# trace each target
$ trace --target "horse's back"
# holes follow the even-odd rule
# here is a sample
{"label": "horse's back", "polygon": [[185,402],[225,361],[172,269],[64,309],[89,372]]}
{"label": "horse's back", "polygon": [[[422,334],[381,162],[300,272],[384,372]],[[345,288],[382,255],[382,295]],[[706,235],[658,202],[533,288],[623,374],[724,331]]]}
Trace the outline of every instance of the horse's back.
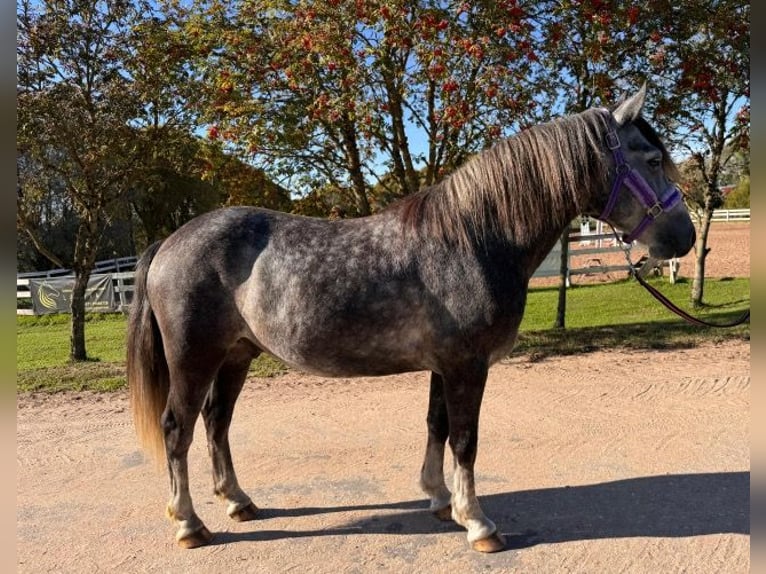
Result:
{"label": "horse's back", "polygon": [[224,269],[220,266],[241,267],[240,263],[231,260],[232,255],[245,256],[249,253],[257,254],[265,245],[275,217],[277,213],[269,210],[245,206],[223,208],[203,214],[191,220],[179,228],[164,241],[156,256],[152,266],[156,268],[162,263],[163,272],[170,274],[180,271],[188,271],[189,263],[199,264]]}

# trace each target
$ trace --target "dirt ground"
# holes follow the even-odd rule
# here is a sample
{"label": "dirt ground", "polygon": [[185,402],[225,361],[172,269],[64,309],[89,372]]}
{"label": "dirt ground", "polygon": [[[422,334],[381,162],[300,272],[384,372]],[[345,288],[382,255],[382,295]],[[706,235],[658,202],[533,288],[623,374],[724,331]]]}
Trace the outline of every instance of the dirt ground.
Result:
{"label": "dirt ground", "polygon": [[[190,455],[191,488],[198,513],[215,535],[213,545],[191,551],[175,547],[172,525],[163,515],[168,493],[167,475],[142,457],[133,432],[126,393],[103,394],[20,395],[17,404],[17,568],[19,572],[488,572],[749,572],[750,560],[750,342],[734,341],[693,348],[645,352],[603,351],[531,362],[519,356],[491,368],[482,414],[476,484],[484,509],[509,540],[507,551],[487,556],[470,551],[461,528],[432,518],[416,483],[424,449],[428,386],[425,372],[380,378],[328,379],[293,373],[274,379],[250,379],[235,411],[231,442],[240,482],[262,511],[259,521],[232,523],[212,493],[209,462],[200,425]],[[711,270],[711,276],[749,275],[749,227],[737,237],[738,246],[747,239],[745,261],[728,261],[726,270]],[[712,252],[738,253],[718,240]],[[730,226],[722,235],[736,235]]]}

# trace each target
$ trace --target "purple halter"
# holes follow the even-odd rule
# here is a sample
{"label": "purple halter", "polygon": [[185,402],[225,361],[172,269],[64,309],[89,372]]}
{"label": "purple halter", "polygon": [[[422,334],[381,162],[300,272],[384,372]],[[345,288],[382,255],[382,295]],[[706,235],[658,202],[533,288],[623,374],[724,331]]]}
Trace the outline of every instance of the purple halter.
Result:
{"label": "purple halter", "polygon": [[604,222],[614,209],[621,188],[624,184],[646,209],[646,214],[640,223],[629,233],[623,235],[622,241],[627,244],[632,243],[659,215],[679,202],[682,197],[678,188],[674,184],[667,188],[663,194],[663,198],[659,198],[651,187],[640,174],[628,164],[622,152],[620,141],[615,130],[612,128],[613,120],[611,113],[605,110],[604,112],[608,115],[607,122],[608,130],[606,136],[607,146],[612,152],[615,163],[616,174],[608,201],[599,218]]}

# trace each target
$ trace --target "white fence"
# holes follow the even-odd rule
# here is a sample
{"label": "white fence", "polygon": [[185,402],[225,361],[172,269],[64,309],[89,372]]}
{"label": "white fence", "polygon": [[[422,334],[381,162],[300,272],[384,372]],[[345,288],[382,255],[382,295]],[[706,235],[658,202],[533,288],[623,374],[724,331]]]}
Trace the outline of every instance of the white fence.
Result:
{"label": "white fence", "polygon": [[[111,274],[115,293],[118,303],[118,310],[126,312],[132,299],[133,281],[133,272],[138,258],[134,256],[96,261],[92,274],[93,279]],[[33,315],[31,293],[29,283],[31,279],[62,278],[74,275],[71,269],[54,269],[46,271],[21,273],[17,274],[17,315]]]}
{"label": "white fence", "polygon": [[[599,255],[618,253],[622,254],[623,248],[613,233],[604,233],[605,225],[597,220],[595,232],[590,229],[590,225],[587,220],[582,223],[580,233],[571,233],[569,237],[570,246],[568,252],[567,270],[565,280],[566,287],[571,285],[570,277],[577,275],[591,275],[623,272],[627,275],[631,270],[629,263],[624,257],[618,257],[616,264],[613,257],[608,258],[611,262],[603,261]],[[535,272],[532,278],[556,277],[560,275],[561,259],[561,252],[560,243],[557,243]],[[654,272],[662,274],[667,267],[669,279],[671,283],[675,282],[679,268],[679,260],[673,259],[658,263]],[[583,267],[573,267],[573,258],[577,258],[582,266],[583,256],[588,256]],[[646,258],[646,255],[632,264],[636,269],[640,268]]]}
{"label": "white fence", "polygon": [[[596,272],[628,271],[627,261],[623,264],[611,266],[602,266],[598,268],[591,267],[581,268],[572,268],[572,256],[600,254],[623,251],[612,234],[600,234],[586,235],[570,234],[569,243],[578,243],[582,245],[594,245],[590,247],[574,249],[570,246],[568,253],[567,272],[567,284],[569,284],[568,276]],[[554,277],[560,275],[561,243],[557,243],[534,273],[533,278]]]}
{"label": "white fence", "polygon": [[[133,270],[124,272],[105,274],[93,274],[91,278],[98,278],[107,275],[111,275],[114,289],[115,298],[117,299],[118,311],[127,312],[132,298],[134,274]],[[29,284],[31,279],[37,279],[37,277],[29,277],[25,278],[17,277],[17,315],[33,315],[31,291]],[[52,277],[58,278],[68,277],[68,275],[56,275]],[[19,308],[19,302],[23,304]]]}
{"label": "white fence", "polygon": [[[101,275],[113,272],[133,271],[138,259],[136,256],[130,256],[119,258],[99,261],[95,263],[92,275]],[[64,277],[73,275],[72,269],[55,269],[51,270],[17,273],[17,279],[34,279],[45,278]]]}
{"label": "white fence", "polygon": [[722,209],[714,210],[712,217],[712,221],[750,221],[750,208],[744,208],[742,209]]}

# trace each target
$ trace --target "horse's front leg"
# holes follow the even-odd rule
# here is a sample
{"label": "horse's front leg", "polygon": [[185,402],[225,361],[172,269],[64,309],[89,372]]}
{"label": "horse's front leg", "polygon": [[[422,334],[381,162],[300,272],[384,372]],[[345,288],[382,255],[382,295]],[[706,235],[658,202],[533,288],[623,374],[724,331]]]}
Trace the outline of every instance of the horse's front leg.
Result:
{"label": "horse's front leg", "polygon": [[429,405],[427,418],[428,436],[425,457],[421,471],[420,486],[430,499],[430,509],[440,520],[451,520],[451,494],[446,485],[444,475],[444,463],[445,445],[449,432],[449,426],[447,410],[444,394],[444,384],[441,375],[432,372],[430,386]]}
{"label": "horse's front leg", "polygon": [[496,525],[483,513],[475,493],[474,464],[476,459],[478,438],[478,420],[487,374],[486,363],[476,362],[462,367],[444,375],[444,392],[449,422],[449,442],[455,461],[452,501],[452,519],[468,530],[467,538],[473,549],[482,552],[496,552],[505,548],[505,540],[498,534]]}

